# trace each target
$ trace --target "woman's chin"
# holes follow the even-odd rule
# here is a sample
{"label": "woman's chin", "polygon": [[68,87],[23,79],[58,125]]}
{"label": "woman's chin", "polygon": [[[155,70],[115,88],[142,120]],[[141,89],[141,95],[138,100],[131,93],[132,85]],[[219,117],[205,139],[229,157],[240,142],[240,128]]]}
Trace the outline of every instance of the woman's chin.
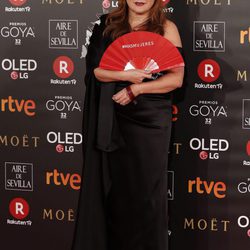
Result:
{"label": "woman's chin", "polygon": [[147,8],[134,8],[132,9],[131,9],[134,13],[139,15],[149,13],[149,9]]}

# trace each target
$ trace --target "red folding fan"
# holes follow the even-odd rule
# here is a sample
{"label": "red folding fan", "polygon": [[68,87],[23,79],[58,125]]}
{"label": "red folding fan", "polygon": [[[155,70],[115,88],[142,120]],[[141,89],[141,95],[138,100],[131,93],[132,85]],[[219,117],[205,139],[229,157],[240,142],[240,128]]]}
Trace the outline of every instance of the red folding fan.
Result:
{"label": "red folding fan", "polygon": [[179,51],[169,40],[158,34],[152,32],[144,31],[137,31],[128,33],[118,38],[108,46],[101,59],[99,66],[100,68],[110,70],[115,70],[119,71],[133,69],[140,69],[149,70],[154,73],[178,67],[181,67],[185,65],[182,57]]}

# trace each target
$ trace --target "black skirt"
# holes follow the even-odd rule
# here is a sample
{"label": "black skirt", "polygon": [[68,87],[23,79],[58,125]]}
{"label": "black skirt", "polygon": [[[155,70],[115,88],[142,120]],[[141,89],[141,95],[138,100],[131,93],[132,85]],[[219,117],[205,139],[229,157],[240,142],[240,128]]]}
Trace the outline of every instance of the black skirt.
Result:
{"label": "black skirt", "polygon": [[[107,206],[108,250],[168,250],[168,227],[167,184],[168,152],[171,132],[172,116],[172,102],[171,93],[166,94],[142,94],[136,97],[137,104],[131,102],[125,106],[115,103],[115,112],[118,126],[125,141],[125,145],[114,151],[108,153],[108,163],[110,175],[112,183],[110,191],[107,198]],[[116,92],[125,87],[127,83],[117,83],[116,88]]]}

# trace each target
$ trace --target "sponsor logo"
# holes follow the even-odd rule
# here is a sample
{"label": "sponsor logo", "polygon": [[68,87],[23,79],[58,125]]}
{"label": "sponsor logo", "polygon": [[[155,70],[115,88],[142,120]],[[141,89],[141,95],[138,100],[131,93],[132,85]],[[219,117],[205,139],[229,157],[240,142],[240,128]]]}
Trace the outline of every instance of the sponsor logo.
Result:
{"label": "sponsor logo", "polygon": [[216,6],[231,5],[231,0],[187,0],[187,5],[194,5],[203,6],[201,5],[206,6]]}
{"label": "sponsor logo", "polygon": [[247,82],[248,80],[248,71],[246,70],[238,70],[237,73],[237,81],[239,82],[244,81],[242,82]]}
{"label": "sponsor logo", "polygon": [[23,40],[31,38],[31,39],[35,38],[35,36],[34,27],[29,26],[26,22],[10,22],[9,25],[3,26],[0,29],[0,36],[6,39],[14,39],[14,44],[17,45],[22,45]]}
{"label": "sponsor logo", "polygon": [[28,0],[9,0],[10,3],[15,6],[20,6],[24,5],[27,1]]}
{"label": "sponsor logo", "polygon": [[55,149],[58,153],[69,152],[71,153],[75,151],[75,146],[77,145],[81,145],[82,141],[82,134],[78,133],[68,132],[63,133],[59,132],[55,132],[51,131],[52,132],[47,133],[47,139],[48,143],[52,144],[56,144]]}
{"label": "sponsor logo", "polygon": [[30,136],[26,134],[22,136],[14,135],[0,135],[0,147],[6,147],[23,148],[37,148],[39,143],[40,137],[36,136]]}
{"label": "sponsor logo", "polygon": [[194,87],[200,89],[219,89],[221,90],[223,86],[222,83],[215,83],[215,81],[219,78],[221,71],[219,64],[214,60],[210,59],[204,59],[198,66],[198,75],[202,81],[206,82],[204,83],[195,83]]}
{"label": "sponsor logo", "polygon": [[77,49],[78,47],[78,20],[49,20],[49,48],[60,49]]}
{"label": "sponsor logo", "polygon": [[243,181],[239,183],[237,189],[238,187],[238,192],[242,194],[250,193],[250,178],[249,178],[245,181]]}
{"label": "sponsor logo", "polygon": [[43,211],[43,220],[54,221],[58,221],[62,222],[63,221],[70,222],[74,222],[75,220],[75,211],[71,208],[67,210],[59,209],[48,208],[44,208]]}
{"label": "sponsor logo", "polygon": [[47,100],[46,104],[46,108],[48,111],[55,112],[59,112],[61,120],[62,119],[66,119],[68,118],[68,114],[74,112],[81,112],[81,107],[80,105],[81,101],[75,101],[72,96],[55,96],[54,99],[51,99]]}
{"label": "sponsor logo", "polygon": [[56,76],[60,78],[61,79],[51,79],[50,82],[51,84],[56,85],[76,85],[77,82],[76,79],[65,79],[71,77],[74,71],[74,64],[72,60],[69,57],[65,56],[60,56],[54,60],[53,65],[53,70]]}
{"label": "sponsor logo", "polygon": [[9,2],[12,6],[11,7],[7,7],[6,5],[5,10],[5,12],[30,12],[31,10],[31,8],[29,6],[21,7],[26,4],[27,0],[9,0]]}
{"label": "sponsor logo", "polygon": [[6,190],[27,191],[33,191],[33,164],[29,163],[6,162],[5,162],[5,188]]}
{"label": "sponsor logo", "polygon": [[217,52],[224,52],[225,50],[225,22],[221,22],[209,21],[211,22],[205,21],[196,21],[195,20],[193,30],[194,28],[193,45],[193,50],[196,51]]}
{"label": "sponsor logo", "polygon": [[26,221],[24,220],[29,214],[30,208],[28,202],[24,199],[19,197],[17,198],[12,199],[9,205],[9,211],[13,218],[15,219],[7,219],[7,224],[17,225],[26,226],[31,226],[32,222],[31,220]]}
{"label": "sponsor logo", "polygon": [[243,99],[242,102],[242,128],[245,129],[250,129],[250,99]]}
{"label": "sponsor logo", "polygon": [[15,80],[18,79],[27,79],[29,78],[29,74],[30,72],[34,72],[37,68],[37,62],[33,59],[7,59],[7,58],[2,60],[1,66],[4,71],[10,71],[10,75],[11,79]]}
{"label": "sponsor logo", "polygon": [[202,100],[197,104],[190,105],[189,112],[192,117],[200,117],[204,119],[204,123],[210,125],[211,125],[214,119],[226,118],[228,117],[227,112],[227,107],[222,105],[220,105],[219,106],[218,101],[208,101]]}
{"label": "sponsor logo", "polygon": [[[249,157],[250,155],[250,139],[246,144],[246,153]],[[243,160],[242,165],[245,166],[250,166],[250,160],[249,159],[247,160]]]}
{"label": "sponsor logo", "polygon": [[229,143],[227,140],[223,139],[209,139],[201,138],[203,139],[197,138],[192,138],[190,141],[190,148],[195,151],[199,151],[199,155],[200,159],[205,160],[207,159],[218,160],[220,156],[220,152],[226,152],[229,148]]}
{"label": "sponsor logo", "polygon": [[214,195],[216,198],[221,199],[226,197],[226,185],[224,182],[220,181],[219,182],[202,180],[200,179],[202,178],[198,177],[194,180],[188,180],[188,193],[195,193],[203,195]]}
{"label": "sponsor logo", "polygon": [[46,172],[46,184],[48,185],[63,186],[72,188],[74,190],[79,190],[81,186],[81,177],[80,175],[75,173],[73,174],[68,173],[64,174],[65,173],[60,172],[59,173],[57,169],[54,169],[53,172]]}
{"label": "sponsor logo", "polygon": [[170,152],[168,153],[172,153],[170,154],[174,155],[172,154],[179,155],[181,151],[182,143],[180,143],[174,142],[170,148]]}
{"label": "sponsor logo", "polygon": [[184,218],[184,228],[185,230],[196,231],[201,231],[206,232],[210,231],[217,232],[228,232],[229,230],[230,221],[225,219],[211,218],[213,219],[207,219],[201,218],[203,219],[197,218]]}
{"label": "sponsor logo", "polygon": [[250,42],[250,27],[246,30],[241,30],[240,33],[240,44],[249,44]]}
{"label": "sponsor logo", "polygon": [[21,100],[15,99],[11,96],[8,96],[10,97],[4,99],[0,99],[0,106],[1,104],[0,111],[3,112],[9,112],[13,113],[17,112],[19,113],[23,113],[27,116],[35,116],[36,112],[35,113],[36,105],[34,101],[30,99],[26,100],[22,99]]}
{"label": "sponsor logo", "polygon": [[250,221],[249,216],[243,215],[242,215],[238,217],[237,222],[238,226],[242,229],[246,230],[246,234],[249,238],[250,236]]}

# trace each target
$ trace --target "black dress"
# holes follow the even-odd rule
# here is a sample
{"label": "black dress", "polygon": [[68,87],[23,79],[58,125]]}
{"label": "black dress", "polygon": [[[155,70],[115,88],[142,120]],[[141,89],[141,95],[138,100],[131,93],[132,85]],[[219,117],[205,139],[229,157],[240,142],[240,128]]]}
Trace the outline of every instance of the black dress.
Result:
{"label": "black dress", "polygon": [[85,80],[86,88],[84,105],[83,136],[84,140],[83,145],[84,163],[82,185],[80,192],[73,243],[71,250],[168,250],[168,222],[167,199],[167,179],[168,151],[171,132],[172,110],[172,100],[171,93],[161,94],[142,94],[136,97],[137,104],[131,102],[124,106],[112,101],[112,95],[131,83],[127,82],[117,82],[103,83],[98,81],[93,74],[93,69],[98,67],[103,52],[112,41],[109,37],[103,38],[102,33],[105,27],[105,14],[101,18],[101,24],[94,27],[86,59],[86,71]]}

